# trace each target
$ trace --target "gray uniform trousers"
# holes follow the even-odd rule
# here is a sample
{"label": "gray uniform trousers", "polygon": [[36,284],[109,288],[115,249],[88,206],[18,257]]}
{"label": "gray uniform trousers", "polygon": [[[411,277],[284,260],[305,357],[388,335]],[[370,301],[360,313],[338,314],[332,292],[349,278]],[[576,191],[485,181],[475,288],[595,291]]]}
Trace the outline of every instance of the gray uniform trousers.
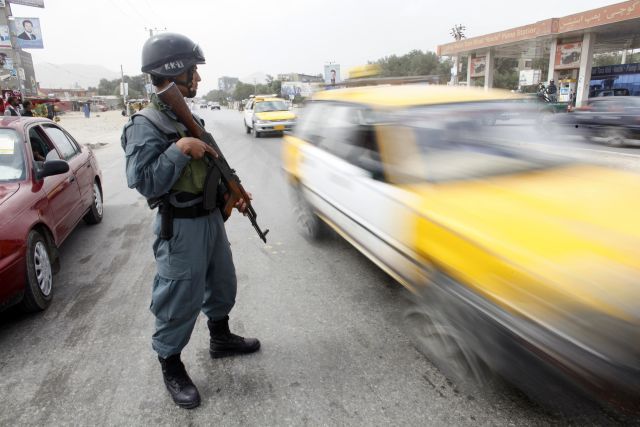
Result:
{"label": "gray uniform trousers", "polygon": [[[200,310],[212,320],[222,319],[230,312],[235,302],[237,283],[231,250],[220,211],[217,209],[209,215],[195,218],[175,218],[173,224],[173,237],[169,240],[156,239],[153,246],[157,267],[157,273],[153,283],[152,300],[150,308],[156,318],[156,330],[152,338],[152,346],[162,359],[180,352],[188,343]],[[154,231],[157,237],[160,227],[160,216],[157,215],[154,225]]]}

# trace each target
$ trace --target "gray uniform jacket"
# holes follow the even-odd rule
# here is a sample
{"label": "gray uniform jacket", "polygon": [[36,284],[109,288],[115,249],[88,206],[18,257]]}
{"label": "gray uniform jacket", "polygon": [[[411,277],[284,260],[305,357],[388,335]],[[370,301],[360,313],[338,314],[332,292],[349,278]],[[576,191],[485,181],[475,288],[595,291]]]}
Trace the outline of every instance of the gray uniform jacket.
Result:
{"label": "gray uniform jacket", "polygon": [[178,180],[183,169],[192,158],[182,153],[178,147],[167,139],[167,135],[163,133],[145,117],[137,116],[131,120],[125,125],[121,139],[121,143],[126,155],[126,172],[128,187],[137,189],[145,198],[160,197],[168,192]]}

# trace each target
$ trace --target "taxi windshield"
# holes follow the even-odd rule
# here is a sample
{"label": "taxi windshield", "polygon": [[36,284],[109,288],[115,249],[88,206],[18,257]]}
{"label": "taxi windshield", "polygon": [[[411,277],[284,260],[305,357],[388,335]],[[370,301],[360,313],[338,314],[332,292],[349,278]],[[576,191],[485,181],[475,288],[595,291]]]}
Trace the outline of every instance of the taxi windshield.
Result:
{"label": "taxi windshield", "polygon": [[259,112],[282,111],[288,110],[288,106],[286,102],[279,100],[274,101],[266,101],[258,102],[255,108],[255,112],[259,113]]}
{"label": "taxi windshield", "polygon": [[550,154],[545,148],[550,142],[550,135],[541,133],[538,110],[529,103],[518,101],[468,103],[440,106],[417,107],[397,113],[392,121],[391,126],[397,125],[405,129],[403,145],[412,146],[409,152],[395,156],[393,168],[406,170],[405,180],[439,182],[484,178],[492,176],[521,173],[534,170],[552,168],[568,162],[567,158]]}
{"label": "taxi windshield", "polygon": [[0,182],[23,180],[26,175],[26,170],[24,158],[24,144],[19,140],[15,131],[8,129],[0,129]]}

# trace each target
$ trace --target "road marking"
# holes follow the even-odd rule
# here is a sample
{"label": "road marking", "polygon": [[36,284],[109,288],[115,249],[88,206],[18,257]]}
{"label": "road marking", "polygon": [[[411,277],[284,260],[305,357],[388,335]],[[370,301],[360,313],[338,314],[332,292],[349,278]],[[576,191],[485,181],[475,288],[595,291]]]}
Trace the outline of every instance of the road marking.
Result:
{"label": "road marking", "polygon": [[588,148],[576,147],[580,150],[596,152],[610,154],[629,157],[638,158],[640,158],[640,154],[621,153],[621,152],[605,150],[593,149]]}

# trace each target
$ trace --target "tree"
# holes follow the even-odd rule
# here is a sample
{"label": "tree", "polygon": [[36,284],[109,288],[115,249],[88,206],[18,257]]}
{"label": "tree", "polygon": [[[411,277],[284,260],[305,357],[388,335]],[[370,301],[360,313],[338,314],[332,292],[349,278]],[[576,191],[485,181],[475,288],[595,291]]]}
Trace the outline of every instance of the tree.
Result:
{"label": "tree", "polygon": [[227,105],[227,98],[228,94],[222,90],[214,89],[216,90],[212,90],[205,95],[204,98],[207,101],[219,102],[222,105]]}
{"label": "tree", "polygon": [[437,75],[441,76],[441,80],[449,80],[450,70],[452,65],[452,61],[448,59],[444,60],[440,60],[436,54],[430,51],[413,50],[403,56],[392,55],[382,58],[374,62],[380,66],[381,74],[382,77],[398,77],[428,75]]}
{"label": "tree", "polygon": [[494,69],[493,87],[505,89],[517,89],[519,84],[518,60],[513,58],[495,58]]}

